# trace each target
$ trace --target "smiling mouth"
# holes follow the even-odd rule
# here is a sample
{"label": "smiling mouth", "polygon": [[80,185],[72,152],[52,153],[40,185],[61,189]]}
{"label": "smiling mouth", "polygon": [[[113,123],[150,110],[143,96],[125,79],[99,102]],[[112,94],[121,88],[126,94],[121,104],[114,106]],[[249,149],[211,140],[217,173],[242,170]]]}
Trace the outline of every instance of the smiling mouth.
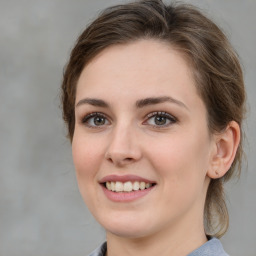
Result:
{"label": "smiling mouth", "polygon": [[156,183],[149,183],[142,181],[133,181],[135,182],[129,181],[124,182],[116,181],[108,181],[104,183],[103,184],[107,190],[114,192],[129,192],[143,190],[149,189],[151,187],[156,185]]}

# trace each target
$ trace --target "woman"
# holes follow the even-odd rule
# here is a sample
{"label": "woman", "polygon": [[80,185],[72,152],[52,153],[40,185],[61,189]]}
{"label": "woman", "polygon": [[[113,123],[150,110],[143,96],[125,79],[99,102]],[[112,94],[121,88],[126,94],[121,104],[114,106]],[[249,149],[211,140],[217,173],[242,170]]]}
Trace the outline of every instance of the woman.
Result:
{"label": "woman", "polygon": [[90,255],[178,255],[214,255],[222,256],[226,255],[218,238],[224,234],[228,226],[228,214],[224,199],[223,184],[235,175],[239,174],[242,152],[241,126],[244,113],[244,104],[245,96],[242,71],[237,57],[226,38],[217,26],[193,7],[186,5],[165,5],[162,1],[147,0],[111,7],[106,10],[81,34],[71,54],[69,62],[65,70],[62,87],[63,115],[68,127],[79,188],[84,201],[98,222],[106,229],[106,242]]}

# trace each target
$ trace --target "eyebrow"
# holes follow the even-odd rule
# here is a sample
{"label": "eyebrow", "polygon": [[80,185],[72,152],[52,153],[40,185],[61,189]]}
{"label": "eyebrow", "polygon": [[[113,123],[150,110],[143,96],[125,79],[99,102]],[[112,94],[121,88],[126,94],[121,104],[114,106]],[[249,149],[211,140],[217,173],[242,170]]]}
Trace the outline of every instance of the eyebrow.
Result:
{"label": "eyebrow", "polygon": [[81,100],[76,104],[76,107],[81,106],[79,105],[87,104],[95,106],[100,107],[106,108],[110,106],[104,101],[100,99],[89,98],[85,98]]}
{"label": "eyebrow", "polygon": [[182,102],[178,100],[173,98],[174,97],[165,96],[161,96],[163,97],[152,97],[143,99],[136,101],[136,106],[139,108],[145,107],[145,106],[158,104],[166,102],[170,102],[178,105],[188,110],[188,107]]}
{"label": "eyebrow", "polygon": [[[164,96],[160,97],[151,97],[143,99],[137,100],[135,105],[136,105],[137,108],[142,108],[146,106],[160,104],[160,103],[169,102],[176,104],[188,110],[188,107],[182,102],[172,97],[167,96]],[[109,108],[109,104],[103,100],[94,98],[85,98],[81,100],[76,104],[76,107],[78,107],[82,105],[87,104],[94,106],[105,108]]]}

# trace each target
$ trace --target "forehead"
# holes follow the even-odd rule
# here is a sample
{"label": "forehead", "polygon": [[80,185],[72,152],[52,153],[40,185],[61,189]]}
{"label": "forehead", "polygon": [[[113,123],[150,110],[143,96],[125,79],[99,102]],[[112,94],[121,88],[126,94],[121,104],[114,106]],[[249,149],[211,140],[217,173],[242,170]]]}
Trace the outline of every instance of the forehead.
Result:
{"label": "forehead", "polygon": [[98,94],[94,96],[106,96],[109,92],[115,90],[115,93],[132,92],[141,97],[150,96],[153,94],[164,94],[168,91],[172,94],[178,94],[181,92],[188,95],[197,94],[191,67],[186,59],[181,53],[165,42],[154,40],[141,40],[130,43],[110,46],[101,52],[88,63],[82,72],[77,85],[77,97],[86,94]]}

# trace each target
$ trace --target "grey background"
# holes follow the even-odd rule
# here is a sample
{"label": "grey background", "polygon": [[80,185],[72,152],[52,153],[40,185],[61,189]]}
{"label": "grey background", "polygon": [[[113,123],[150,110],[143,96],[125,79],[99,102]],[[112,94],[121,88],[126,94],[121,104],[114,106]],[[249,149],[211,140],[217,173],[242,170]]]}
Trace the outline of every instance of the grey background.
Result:
{"label": "grey background", "polygon": [[[78,191],[72,162],[70,145],[66,137],[59,107],[59,88],[61,81],[62,71],[75,40],[88,22],[104,7],[126,1],[46,0],[0,0],[0,256],[7,256],[42,256],[57,256],[86,255],[104,239],[104,230],[98,226],[84,204]],[[256,43],[256,0],[200,0],[188,1],[200,7],[224,29],[240,56],[245,70],[245,78],[248,95],[249,109],[247,122],[245,126],[248,139],[246,149],[249,167],[244,169],[240,182],[233,182],[227,186],[230,214],[230,230],[222,240],[227,252],[234,256],[256,256],[255,236],[256,232],[256,191],[255,187],[256,179],[255,169],[256,163],[256,100],[256,53],[255,49]]]}

